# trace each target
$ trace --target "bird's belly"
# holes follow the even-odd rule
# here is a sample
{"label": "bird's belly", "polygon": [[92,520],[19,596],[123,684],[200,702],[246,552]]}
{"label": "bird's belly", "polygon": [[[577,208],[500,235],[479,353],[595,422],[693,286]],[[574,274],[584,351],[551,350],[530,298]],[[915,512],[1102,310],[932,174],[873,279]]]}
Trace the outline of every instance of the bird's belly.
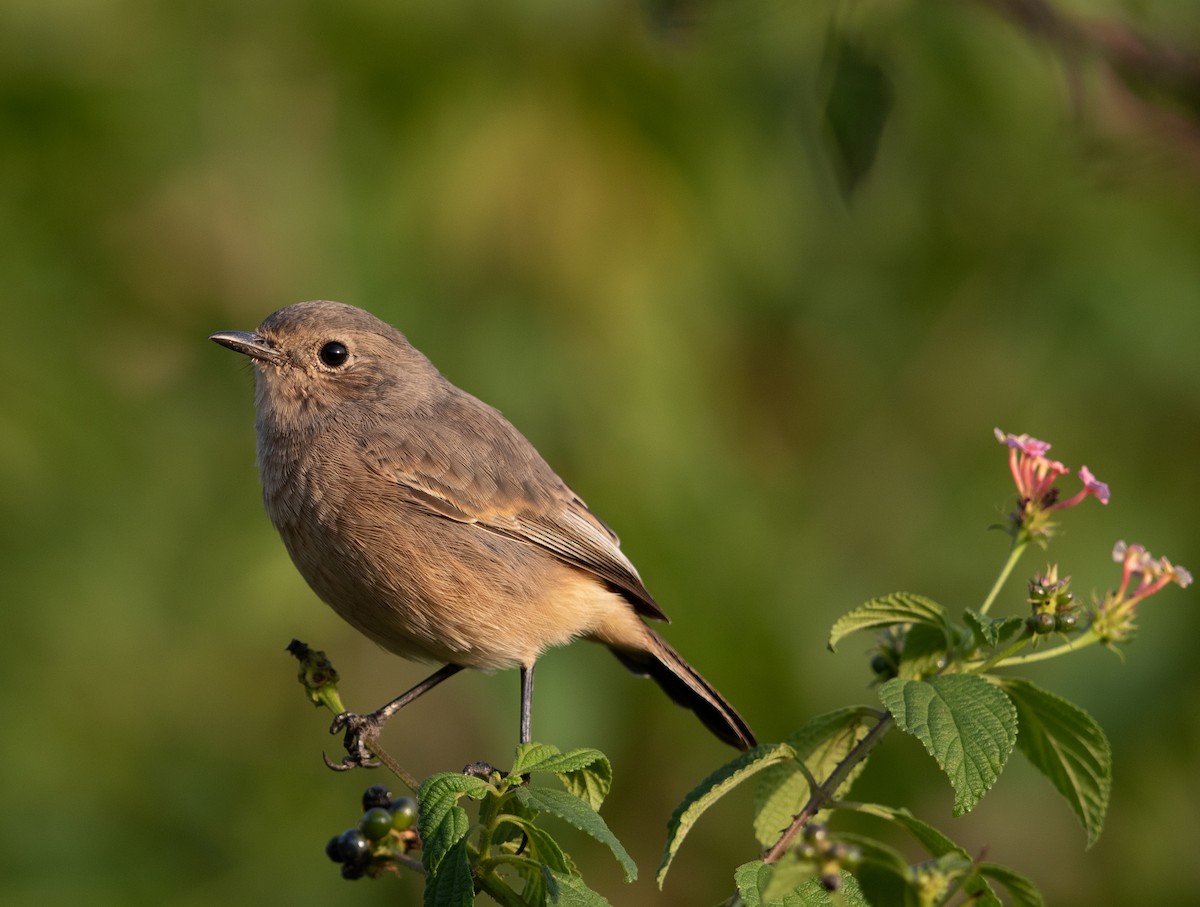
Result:
{"label": "bird's belly", "polygon": [[510,539],[473,524],[456,522],[395,499],[365,508],[361,497],[347,510],[330,501],[305,509],[308,519],[277,521],[278,529],[295,564],[314,591],[346,621],[390,651],[405,657],[487,670],[532,664],[543,650],[589,634],[597,626],[611,621],[613,612],[633,614],[630,605],[591,576],[567,565],[533,544]]}

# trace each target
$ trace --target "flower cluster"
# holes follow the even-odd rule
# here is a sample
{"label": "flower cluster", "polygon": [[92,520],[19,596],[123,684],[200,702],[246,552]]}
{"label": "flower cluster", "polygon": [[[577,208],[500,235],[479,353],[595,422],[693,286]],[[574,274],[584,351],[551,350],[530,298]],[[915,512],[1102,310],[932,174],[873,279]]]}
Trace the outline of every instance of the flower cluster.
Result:
{"label": "flower cluster", "polygon": [[1154,558],[1143,546],[1117,541],[1112,553],[1113,560],[1123,565],[1122,580],[1117,590],[1108,594],[1097,606],[1093,619],[1093,630],[1102,642],[1106,644],[1128,640],[1135,631],[1134,619],[1138,605],[1147,598],[1173,582],[1184,589],[1192,583],[1192,576],[1186,568],[1171,563],[1166,557]]}
{"label": "flower cluster", "polygon": [[1088,495],[1093,495],[1103,504],[1107,504],[1110,497],[1108,486],[1096,478],[1086,466],[1081,466],[1077,472],[1083,487],[1069,498],[1063,498],[1055,483],[1061,477],[1070,474],[1071,470],[1062,463],[1046,456],[1051,444],[1028,436],[1005,433],[996,427],[995,434],[998,441],[1009,448],[1009,465],[1019,495],[1018,508],[1011,516],[1014,532],[1025,533],[1030,537],[1044,539],[1050,536],[1054,527],[1049,514],[1079,505]]}

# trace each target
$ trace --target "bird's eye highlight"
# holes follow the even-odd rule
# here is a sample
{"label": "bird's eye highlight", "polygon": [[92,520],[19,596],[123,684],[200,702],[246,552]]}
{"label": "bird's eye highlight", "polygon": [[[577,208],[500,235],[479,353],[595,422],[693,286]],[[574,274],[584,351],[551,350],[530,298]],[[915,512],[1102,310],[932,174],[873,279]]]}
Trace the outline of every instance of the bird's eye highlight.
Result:
{"label": "bird's eye highlight", "polygon": [[318,354],[321,361],[327,366],[335,368],[339,367],[345,364],[349,356],[349,351],[343,343],[336,341],[329,341],[321,347]]}

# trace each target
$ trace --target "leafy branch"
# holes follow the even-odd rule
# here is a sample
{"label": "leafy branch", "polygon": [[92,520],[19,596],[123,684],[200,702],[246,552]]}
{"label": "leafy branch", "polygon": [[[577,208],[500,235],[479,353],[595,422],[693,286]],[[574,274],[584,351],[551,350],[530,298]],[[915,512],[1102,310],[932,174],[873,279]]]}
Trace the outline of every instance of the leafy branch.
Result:
{"label": "leafy branch", "polygon": [[[1006,448],[1018,498],[1005,526],[1012,542],[996,578],[979,607],[952,610],[923,595],[900,591],[874,598],[842,615],[829,630],[829,650],[856,633],[875,633],[870,663],[879,704],[850,706],[813,717],[783,741],[761,744],[717,768],[685,797],[671,817],[656,880],[661,888],[684,841],[706,810],[753,779],[755,790],[754,832],[762,855],[735,868],[727,907],[790,907],[903,904],[932,907],[972,904],[999,907],[1001,891],[1015,907],[1038,907],[1043,898],[1029,878],[967,850],[903,807],[845,799],[880,742],[895,728],[920,741],[950,783],[956,817],[973,809],[994,785],[1016,749],[1052,784],[1081,822],[1089,848],[1101,835],[1112,785],[1112,751],[1104,732],[1087,711],[1009,671],[1031,662],[1075,654],[1098,643],[1110,648],[1132,641],[1143,602],[1169,585],[1190,585],[1189,571],[1121,541],[1112,550],[1122,574],[1114,589],[1083,606],[1070,590],[1071,580],[1051,564],[1027,581],[1022,612],[994,614],[1024,553],[1032,546],[1046,548],[1056,533],[1059,516],[1092,496],[1107,504],[1110,489],[1083,466],[1077,471],[1081,486],[1069,495],[1058,484],[1071,470],[1047,457],[1048,443],[996,431]],[[482,891],[504,907],[592,906],[610,903],[587,885],[552,831],[555,823],[577,828],[610,851],[630,883],[637,878],[633,861],[598,812],[614,782],[610,761],[593,748],[562,751],[545,744],[522,744],[508,772],[483,763],[433,775],[419,784],[374,743],[372,751],[417,794],[396,799],[379,785],[367,790],[359,823],[331,840],[326,850],[349,878],[412,870],[425,876],[425,904],[431,907],[468,907]],[[323,654],[293,641],[302,681],[311,700],[340,714],[336,673]],[[879,837],[830,827],[848,812],[903,832],[925,852],[915,863]]]}

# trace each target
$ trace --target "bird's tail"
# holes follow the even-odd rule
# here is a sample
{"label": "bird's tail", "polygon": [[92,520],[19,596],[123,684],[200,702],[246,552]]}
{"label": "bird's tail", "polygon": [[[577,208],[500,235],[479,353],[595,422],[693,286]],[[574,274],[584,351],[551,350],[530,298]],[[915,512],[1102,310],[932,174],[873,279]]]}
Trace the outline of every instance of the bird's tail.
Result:
{"label": "bird's tail", "polygon": [[637,650],[610,645],[610,649],[626,668],[635,674],[652,678],[674,702],[693,711],[704,725],[722,741],[741,750],[747,750],[757,744],[754,734],[739,714],[714,687],[710,684],[649,626],[645,626],[650,644],[649,648]]}

